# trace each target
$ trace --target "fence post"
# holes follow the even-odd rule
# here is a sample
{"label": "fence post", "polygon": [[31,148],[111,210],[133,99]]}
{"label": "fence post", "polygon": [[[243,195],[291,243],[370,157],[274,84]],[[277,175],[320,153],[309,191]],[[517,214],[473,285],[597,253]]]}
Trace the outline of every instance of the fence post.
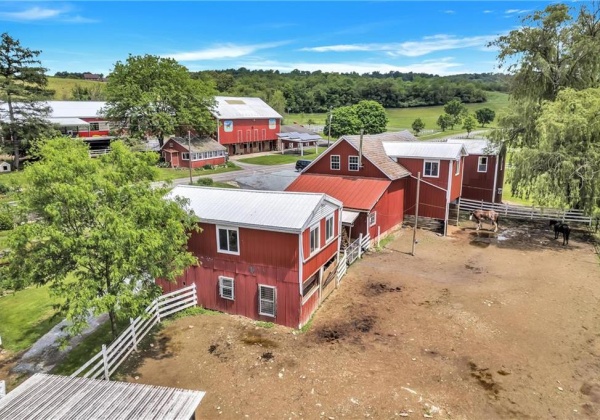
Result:
{"label": "fence post", "polygon": [[137,346],[137,341],[135,327],[135,323],[133,319],[134,318],[130,318],[130,323],[132,334],[133,349],[137,352],[138,351]]}
{"label": "fence post", "polygon": [[0,382],[0,399],[2,399],[6,394],[6,389],[5,382],[6,381],[2,380]]}
{"label": "fence post", "polygon": [[156,315],[157,323],[159,323],[161,322],[159,306],[158,305],[158,300],[157,300],[154,307],[156,312]]}
{"label": "fence post", "polygon": [[482,198],[481,203],[480,209],[481,207],[482,211],[484,207],[484,201]]}
{"label": "fence post", "polygon": [[103,360],[104,374],[105,380],[109,380],[108,363],[107,352],[107,348],[105,344],[103,344],[102,347],[102,356]]}
{"label": "fence post", "polygon": [[348,265],[347,250],[348,249],[344,249],[344,258],[346,265]]}
{"label": "fence post", "polygon": [[533,220],[534,207],[532,204],[530,212],[530,220]]}
{"label": "fence post", "polygon": [[508,203],[505,203],[505,216],[507,216],[508,207]]}
{"label": "fence post", "polygon": [[361,258],[362,252],[362,243],[363,237],[362,232],[359,236],[358,256],[359,260]]}
{"label": "fence post", "polygon": [[193,284],[194,298],[194,304],[197,305],[198,305],[197,289],[195,281]]}
{"label": "fence post", "polygon": [[380,240],[381,230],[379,225],[378,227],[378,231],[377,246],[378,248],[380,245]]}

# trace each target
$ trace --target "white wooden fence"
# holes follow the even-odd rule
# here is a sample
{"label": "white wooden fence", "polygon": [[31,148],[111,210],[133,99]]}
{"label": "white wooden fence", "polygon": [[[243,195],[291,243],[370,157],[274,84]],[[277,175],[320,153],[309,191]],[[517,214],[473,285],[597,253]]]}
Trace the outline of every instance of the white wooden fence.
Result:
{"label": "white wooden fence", "polygon": [[338,263],[337,272],[337,278],[338,284],[346,273],[347,267],[353,263],[362,256],[364,252],[370,247],[370,235],[363,236],[362,233],[358,239],[348,245],[341,255]]}
{"label": "white wooden fence", "polygon": [[192,285],[161,296],[152,302],[145,310],[146,314],[131,321],[130,326],[116,339],[109,346],[103,345],[101,350],[84,365],[71,375],[71,377],[82,376],[86,378],[102,378],[108,380],[111,376],[133,350],[137,350],[137,345],[157,323],[161,322],[165,317],[190,307],[197,306],[196,285]]}
{"label": "white wooden fence", "polygon": [[581,223],[591,226],[592,221],[592,217],[588,216],[581,210],[576,209],[566,210],[551,208],[545,208],[502,203],[495,203],[459,198],[458,203],[459,209],[468,211],[479,209],[496,211],[500,215],[509,218],[536,220],[556,220],[562,222]]}

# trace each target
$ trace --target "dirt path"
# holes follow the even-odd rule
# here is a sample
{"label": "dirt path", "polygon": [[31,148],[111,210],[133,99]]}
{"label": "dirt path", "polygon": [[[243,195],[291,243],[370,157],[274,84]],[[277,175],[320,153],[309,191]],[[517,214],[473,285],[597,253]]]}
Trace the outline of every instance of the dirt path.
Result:
{"label": "dirt path", "polygon": [[598,259],[581,234],[574,234],[570,248],[559,246],[546,226],[503,228],[497,236],[474,232],[468,223],[464,229],[452,228],[448,238],[420,231],[416,257],[409,256],[410,234],[406,229],[384,251],[370,254],[351,267],[341,286],[319,310],[309,331],[302,334],[282,327],[262,328],[247,319],[225,315],[188,317],[173,322],[157,335],[152,347],[133,360],[126,380],[204,390],[208,392],[197,414],[202,418],[390,418],[397,417],[422,418],[430,415],[436,418],[590,418],[600,416],[600,327],[599,319],[600,281]]}

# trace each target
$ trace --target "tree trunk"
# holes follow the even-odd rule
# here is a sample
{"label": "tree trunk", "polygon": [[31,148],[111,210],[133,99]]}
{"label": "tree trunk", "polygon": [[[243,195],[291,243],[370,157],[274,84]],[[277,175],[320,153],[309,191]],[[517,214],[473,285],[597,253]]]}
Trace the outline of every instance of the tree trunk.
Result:
{"label": "tree trunk", "polygon": [[7,101],[9,113],[9,122],[10,126],[9,130],[10,134],[10,140],[12,144],[14,153],[14,157],[13,166],[14,170],[18,170],[20,165],[19,140],[14,130],[15,125],[15,121],[14,112],[11,95],[9,92],[8,96]]}
{"label": "tree trunk", "polygon": [[162,148],[164,144],[164,135],[160,134],[162,135],[158,135],[157,137],[159,144],[159,148]]}
{"label": "tree trunk", "polygon": [[109,310],[108,312],[111,325],[111,330],[113,338],[113,340],[117,338],[116,319],[116,315],[114,311],[115,310]]}

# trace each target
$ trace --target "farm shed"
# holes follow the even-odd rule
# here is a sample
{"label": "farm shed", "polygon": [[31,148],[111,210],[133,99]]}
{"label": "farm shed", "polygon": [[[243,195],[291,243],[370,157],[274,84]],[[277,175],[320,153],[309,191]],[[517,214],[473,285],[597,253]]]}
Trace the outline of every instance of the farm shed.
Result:
{"label": "farm shed", "polygon": [[226,147],[230,155],[279,150],[277,133],[280,132],[282,116],[259,98],[251,97],[229,97],[215,96],[216,106],[212,113],[217,122],[217,141]]}
{"label": "farm shed", "polygon": [[173,137],[166,141],[160,151],[162,158],[174,168],[180,168],[182,167],[189,168],[191,163],[192,168],[198,168],[207,165],[223,165],[226,161],[226,148],[210,137],[201,138],[197,137],[190,139],[188,146],[188,140],[180,137]]}
{"label": "farm shed", "polygon": [[463,139],[448,139],[446,143],[463,144],[468,154],[464,160],[464,166],[461,198],[476,200],[482,200],[488,202],[501,203],[505,170],[505,149],[492,144],[489,140],[483,139],[475,139],[471,140]]}
{"label": "farm shed", "polygon": [[169,193],[168,198],[179,196],[189,200],[189,207],[199,217],[201,232],[192,232],[187,248],[198,257],[200,264],[189,268],[175,284],[160,280],[156,281],[166,293],[194,283],[198,292],[198,304],[204,307],[259,320],[273,322],[298,329],[307,322],[325,296],[336,285],[335,274],[340,246],[341,218],[342,205],[339,201],[325,194],[224,189],[189,186],[177,186]]}
{"label": "farm shed", "polygon": [[0,419],[22,420],[37,419],[51,419],[55,420],[70,419],[132,419],[182,420],[195,419],[195,412],[205,394],[204,392],[140,384],[84,378],[75,378],[37,373],[28,379],[0,400]]}
{"label": "farm shed", "polygon": [[11,172],[11,164],[5,161],[0,161],[0,172]]}

